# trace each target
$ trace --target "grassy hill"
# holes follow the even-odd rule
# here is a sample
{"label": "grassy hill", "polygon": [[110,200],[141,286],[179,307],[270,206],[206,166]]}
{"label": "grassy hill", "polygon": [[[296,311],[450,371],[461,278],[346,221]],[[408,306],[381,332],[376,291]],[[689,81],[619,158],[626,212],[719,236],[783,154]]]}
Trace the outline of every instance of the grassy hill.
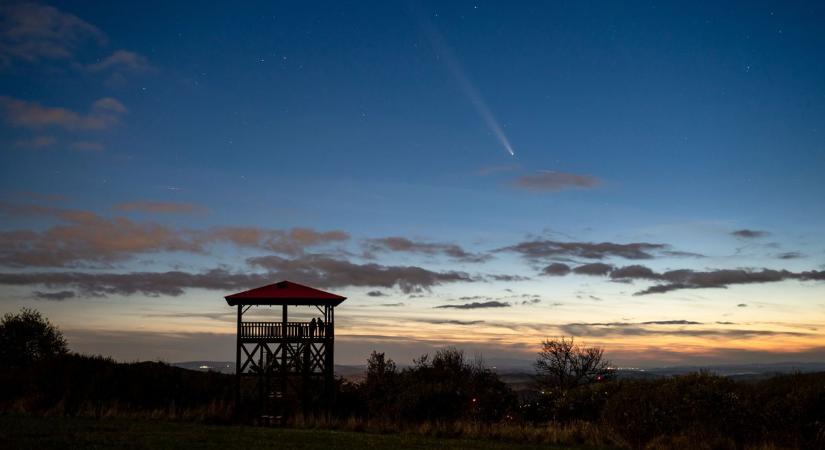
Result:
{"label": "grassy hill", "polygon": [[412,449],[425,450],[434,449],[527,450],[537,449],[552,450],[570,449],[574,447],[549,446],[545,444],[520,444],[483,440],[457,439],[445,439],[427,436],[402,434],[376,434],[340,431],[287,429],[252,427],[208,425],[198,423],[116,419],[102,419],[50,417],[0,416],[0,442],[4,442],[3,448],[59,449],[78,448],[132,448],[177,449],[184,447],[212,449],[254,449],[283,448],[307,450],[318,449],[366,449],[389,448],[397,450]]}

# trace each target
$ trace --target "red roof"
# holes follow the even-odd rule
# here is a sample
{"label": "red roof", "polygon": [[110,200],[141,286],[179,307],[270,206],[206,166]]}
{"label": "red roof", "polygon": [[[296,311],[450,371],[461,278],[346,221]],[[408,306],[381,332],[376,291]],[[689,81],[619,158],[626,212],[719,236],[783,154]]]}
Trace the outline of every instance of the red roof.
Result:
{"label": "red roof", "polygon": [[289,281],[283,281],[276,283],[230,295],[224,298],[230,306],[241,305],[324,305],[336,306],[346,299],[345,297],[330,293]]}

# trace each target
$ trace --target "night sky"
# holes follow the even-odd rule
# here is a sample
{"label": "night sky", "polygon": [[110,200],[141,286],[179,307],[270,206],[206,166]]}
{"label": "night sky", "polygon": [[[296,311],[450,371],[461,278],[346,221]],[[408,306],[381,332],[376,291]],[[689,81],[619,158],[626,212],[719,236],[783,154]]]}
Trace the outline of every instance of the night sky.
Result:
{"label": "night sky", "polygon": [[575,336],[585,343],[604,346],[607,356],[621,366],[825,360],[825,4],[818,2],[374,2],[139,2],[3,3],[0,7],[0,313],[35,307],[63,330],[73,350],[129,360],[231,360],[236,319],[222,296],[288,278],[349,297],[337,311],[337,363],[361,364],[373,348],[404,362],[446,344],[499,361],[531,360],[544,337]]}

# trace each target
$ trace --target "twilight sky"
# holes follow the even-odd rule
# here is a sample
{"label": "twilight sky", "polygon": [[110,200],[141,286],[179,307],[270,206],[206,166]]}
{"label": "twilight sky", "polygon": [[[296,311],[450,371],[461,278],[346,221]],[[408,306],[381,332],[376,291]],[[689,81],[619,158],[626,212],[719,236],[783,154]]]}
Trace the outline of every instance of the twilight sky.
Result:
{"label": "twilight sky", "polygon": [[233,357],[234,317],[222,296],[288,278],[349,297],[337,311],[337,363],[361,364],[370,350],[384,351],[401,362],[443,345],[454,345],[492,360],[531,360],[542,338],[565,335],[605,347],[608,357],[623,367],[736,362],[825,361],[825,37],[825,6],[820,2],[660,3],[656,2],[306,2],[141,2],[3,3],[0,7],[0,313],[35,307],[63,329],[73,350],[122,359],[229,360]]}

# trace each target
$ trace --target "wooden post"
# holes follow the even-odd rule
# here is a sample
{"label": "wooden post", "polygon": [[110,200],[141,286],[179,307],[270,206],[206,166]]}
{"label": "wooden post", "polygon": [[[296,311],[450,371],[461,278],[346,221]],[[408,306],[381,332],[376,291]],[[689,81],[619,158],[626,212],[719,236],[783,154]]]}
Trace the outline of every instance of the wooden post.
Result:
{"label": "wooden post", "polygon": [[327,414],[330,414],[334,401],[334,311],[334,307],[330,306],[325,306],[325,342],[324,349],[325,353],[324,384],[325,398],[327,410]]}
{"label": "wooden post", "polygon": [[[289,343],[287,338],[288,332],[288,313],[287,306],[285,303],[282,308],[282,325],[281,348],[281,370],[280,374],[281,382],[281,398],[286,400],[287,390],[287,382],[288,370],[287,366],[288,360],[287,355]],[[282,422],[285,424],[286,414],[282,414]]]}
{"label": "wooden post", "polygon": [[237,322],[236,345],[236,368],[235,372],[236,376],[235,395],[235,401],[236,413],[240,405],[241,385],[241,351],[242,342],[241,344],[242,324],[242,304],[237,304]]}

